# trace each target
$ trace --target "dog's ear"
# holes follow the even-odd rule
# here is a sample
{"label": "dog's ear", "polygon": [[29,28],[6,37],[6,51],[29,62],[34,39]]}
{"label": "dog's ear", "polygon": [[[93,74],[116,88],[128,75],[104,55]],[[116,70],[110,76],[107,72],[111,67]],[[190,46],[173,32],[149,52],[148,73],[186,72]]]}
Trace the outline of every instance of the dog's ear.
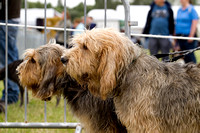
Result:
{"label": "dog's ear", "polygon": [[48,63],[44,65],[42,69],[42,77],[39,88],[38,90],[39,90],[36,95],[38,97],[43,99],[46,98],[51,97],[53,95],[54,87],[54,82],[56,74],[56,67],[51,64],[52,63]]}
{"label": "dog's ear", "polygon": [[23,55],[24,56],[24,60],[26,60],[33,57],[34,56],[36,51],[33,49],[27,49]]}
{"label": "dog's ear", "polygon": [[115,59],[113,52],[105,50],[106,51],[102,51],[100,59],[100,63],[99,66],[98,71],[100,78],[100,89],[99,91],[101,98],[105,100],[110,92],[116,87],[116,68],[117,70]]}

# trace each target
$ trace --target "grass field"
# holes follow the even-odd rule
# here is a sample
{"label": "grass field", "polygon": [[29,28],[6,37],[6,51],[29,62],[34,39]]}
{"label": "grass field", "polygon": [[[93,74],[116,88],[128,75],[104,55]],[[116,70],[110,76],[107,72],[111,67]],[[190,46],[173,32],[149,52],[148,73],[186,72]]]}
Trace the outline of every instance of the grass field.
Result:
{"label": "grass field", "polygon": [[[29,102],[27,110],[27,116],[28,122],[44,122],[44,102],[32,97],[30,91],[29,94]],[[55,107],[56,102],[55,97],[52,101],[48,102],[47,103],[47,121],[50,122],[63,122],[64,120],[64,104],[63,99],[61,102],[58,107]],[[0,133],[45,133],[74,133],[75,130],[71,129],[0,129]],[[17,104],[9,105],[8,108],[8,122],[23,122],[24,120],[24,105],[21,109],[19,106],[19,101]],[[67,109],[67,122],[76,122],[75,118],[74,118],[70,112],[68,106]],[[196,51],[195,54],[197,58],[197,62],[200,63],[200,51]],[[0,122],[4,122],[5,121],[5,117],[4,114],[0,114]],[[3,88],[3,83],[1,80],[0,85],[0,96],[1,98],[2,94],[1,92]]]}
{"label": "grass field", "polygon": [[[27,107],[27,116],[28,122],[44,122],[44,102],[32,97],[30,91],[29,94],[29,103]],[[64,102],[62,99],[58,107],[55,107],[56,101],[55,97],[51,100],[53,101],[47,102],[47,121],[50,122],[64,122]],[[74,133],[75,130],[73,129],[0,129],[0,133]],[[24,106],[20,108],[19,105],[19,100],[17,104],[9,105],[8,108],[8,122],[24,122]],[[70,112],[68,106],[67,108],[67,122],[77,122],[75,118],[72,116],[71,111]],[[5,120],[5,116],[1,112],[0,117],[0,122],[4,122]],[[1,80],[0,85],[0,93],[3,88],[3,83]]]}

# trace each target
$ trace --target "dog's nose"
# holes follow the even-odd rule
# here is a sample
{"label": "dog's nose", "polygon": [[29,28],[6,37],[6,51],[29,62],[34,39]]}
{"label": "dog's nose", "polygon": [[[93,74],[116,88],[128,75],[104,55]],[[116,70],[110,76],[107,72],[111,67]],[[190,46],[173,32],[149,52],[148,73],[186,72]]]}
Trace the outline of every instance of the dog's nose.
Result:
{"label": "dog's nose", "polygon": [[61,57],[61,61],[64,65],[65,64],[67,63],[69,59],[65,57]]}

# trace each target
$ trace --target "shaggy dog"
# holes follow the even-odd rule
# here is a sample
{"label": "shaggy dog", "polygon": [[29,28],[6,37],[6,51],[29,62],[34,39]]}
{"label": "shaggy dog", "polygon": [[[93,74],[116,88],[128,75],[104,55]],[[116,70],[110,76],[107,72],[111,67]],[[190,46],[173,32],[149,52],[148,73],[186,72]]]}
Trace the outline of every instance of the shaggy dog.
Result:
{"label": "shaggy dog", "polygon": [[25,56],[25,60],[17,69],[19,73],[19,77],[22,85],[27,87],[30,90],[32,90],[34,96],[43,100],[50,100],[52,96],[56,94],[60,95],[61,94],[67,99],[68,103],[71,108],[74,115],[78,118],[85,129],[87,133],[127,133],[126,129],[120,122],[117,118],[115,111],[113,100],[110,98],[104,101],[91,95],[91,94],[87,89],[82,87],[65,72],[62,62],[60,60],[61,55],[62,55],[65,48],[57,44],[48,44],[35,49],[30,49],[26,51]]}
{"label": "shaggy dog", "polygon": [[[16,69],[17,68],[19,64],[23,62],[23,60],[17,60],[13,62],[8,65],[8,78],[17,84],[18,84],[20,92],[20,107],[23,105],[24,101],[24,88],[20,85],[19,80]],[[5,78],[5,67],[1,69],[0,70],[0,80],[4,80]],[[27,98],[28,100],[28,97]]]}
{"label": "shaggy dog", "polygon": [[[17,67],[24,61],[21,59],[19,60],[17,60],[13,62],[8,65],[8,78],[17,84],[18,84],[20,91],[20,107],[23,105],[24,101],[24,88],[21,86],[18,75],[17,74],[17,70],[16,72]],[[3,80],[5,77],[5,66],[4,68],[0,69],[0,80]],[[56,98],[56,106],[58,106],[60,102],[60,98],[58,95]],[[28,92],[27,94],[27,103],[28,101]]]}
{"label": "shaggy dog", "polygon": [[66,50],[61,59],[61,60],[66,68],[65,71],[82,85],[87,85],[92,94],[103,99],[106,99],[110,97],[114,97],[114,102],[118,118],[130,133],[200,133],[200,65],[191,64],[167,63],[162,62],[152,56],[147,55],[143,50],[129,40],[126,36],[112,29],[105,29],[94,29],[90,31],[85,31],[85,33],[75,36],[72,41],[74,45],[73,49]]}

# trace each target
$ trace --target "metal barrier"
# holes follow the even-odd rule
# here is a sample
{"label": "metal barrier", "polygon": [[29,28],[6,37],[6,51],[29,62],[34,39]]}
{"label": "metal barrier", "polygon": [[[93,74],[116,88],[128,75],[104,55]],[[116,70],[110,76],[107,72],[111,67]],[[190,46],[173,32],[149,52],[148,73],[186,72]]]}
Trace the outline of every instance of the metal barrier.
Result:
{"label": "metal barrier", "polygon": [[[48,123],[47,121],[46,102],[44,102],[44,123],[28,123],[27,116],[27,88],[25,88],[25,108],[24,115],[25,117],[24,122],[18,123],[20,122],[7,122],[7,112],[8,98],[7,100],[8,92],[8,88],[7,84],[8,76],[8,32],[8,26],[11,26],[24,27],[25,31],[24,33],[25,35],[25,41],[24,39],[25,44],[25,48],[26,48],[27,40],[27,28],[31,28],[44,29],[44,35],[45,33],[44,39],[45,45],[47,38],[46,40],[47,29],[58,30],[64,30],[64,45],[66,48],[66,31],[78,31],[74,29],[67,29],[66,26],[66,20],[67,22],[66,14],[67,10],[66,5],[66,0],[64,0],[64,20],[65,24],[64,28],[47,27],[46,16],[46,11],[47,7],[46,0],[45,1],[44,6],[45,4],[44,11],[44,27],[40,26],[31,26],[27,25],[27,0],[25,0],[25,25],[15,24],[8,24],[8,0],[4,0],[6,1],[5,5],[6,5],[5,9],[6,17],[6,23],[0,23],[0,25],[5,25],[6,27],[6,36],[5,40],[6,44],[5,51],[5,58],[6,60],[5,65],[6,69],[5,78],[5,98],[6,96],[5,103],[5,122],[1,122],[0,124],[0,128],[51,128],[49,129],[55,128],[64,129],[62,128],[68,129],[72,129],[70,128],[76,129],[74,133],[81,133],[82,129],[81,125],[78,123],[67,123],[66,120],[66,98],[64,101],[64,122],[62,123]],[[130,20],[130,6],[128,0],[122,0],[122,2],[126,11],[125,14],[125,25],[126,25],[125,29],[125,33],[129,38],[130,36],[130,24],[129,26]],[[104,0],[105,11],[104,28],[106,27],[107,19],[106,11],[107,9],[107,0]],[[86,13],[87,9],[86,8],[86,0],[84,0],[84,24],[86,27]]]}

